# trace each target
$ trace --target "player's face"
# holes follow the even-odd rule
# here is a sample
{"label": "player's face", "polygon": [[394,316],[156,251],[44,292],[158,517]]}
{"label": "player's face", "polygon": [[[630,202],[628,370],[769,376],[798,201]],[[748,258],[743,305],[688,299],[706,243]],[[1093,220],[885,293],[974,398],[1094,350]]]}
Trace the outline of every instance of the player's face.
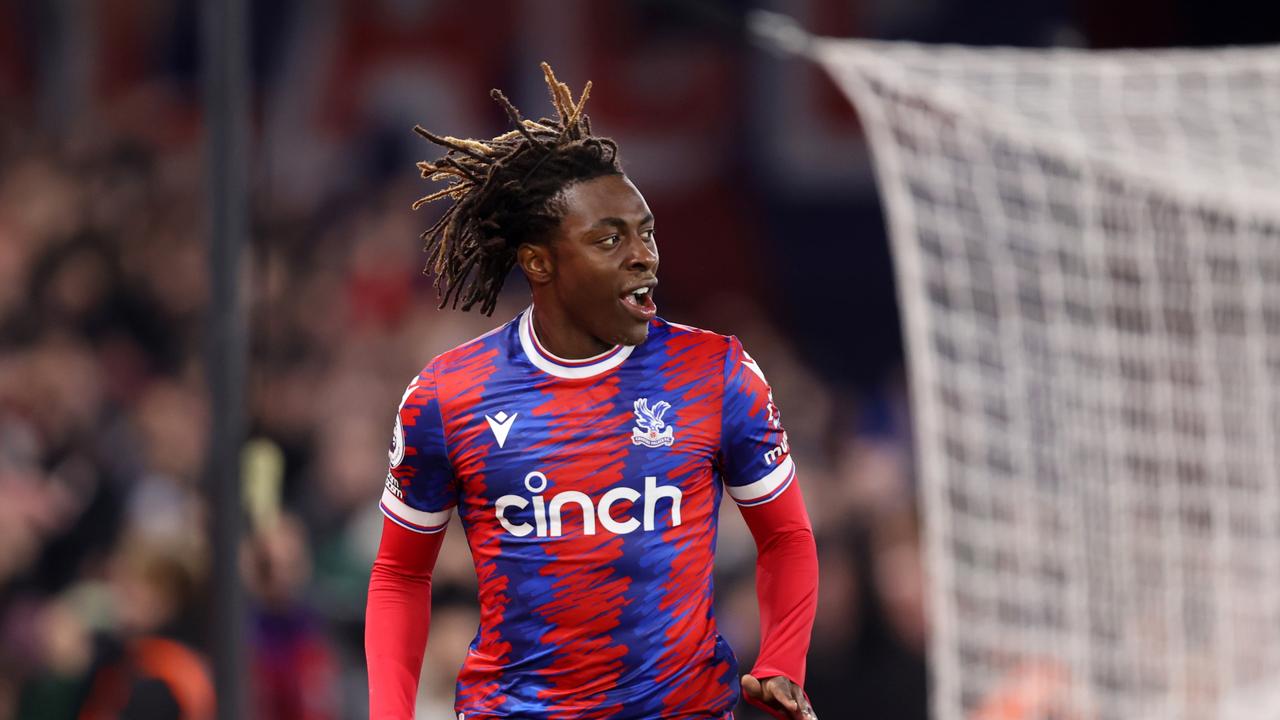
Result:
{"label": "player's face", "polygon": [[563,198],[567,211],[549,245],[553,271],[549,279],[549,289],[564,314],[571,323],[594,338],[605,348],[618,344],[637,345],[646,340],[649,323],[656,313],[653,292],[659,260],[654,234],[654,218],[643,197],[631,181],[623,175],[610,175],[574,184],[564,191]]}

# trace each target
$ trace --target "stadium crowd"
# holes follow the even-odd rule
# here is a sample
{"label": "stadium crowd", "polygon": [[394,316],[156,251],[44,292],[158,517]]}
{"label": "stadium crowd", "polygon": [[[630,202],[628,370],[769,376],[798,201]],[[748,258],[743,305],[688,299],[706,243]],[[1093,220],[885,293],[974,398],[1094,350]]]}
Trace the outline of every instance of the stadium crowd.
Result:
{"label": "stadium crowd", "polygon": [[[74,718],[207,718],[216,700],[208,667],[209,507],[203,472],[210,425],[204,339],[208,282],[203,152],[193,93],[174,92],[172,81],[103,80],[91,120],[42,124],[37,88],[0,71],[0,98],[23,111],[6,113],[0,123],[0,720]],[[250,530],[242,550],[242,573],[252,601],[247,637],[253,719],[268,720],[360,718],[367,708],[362,645],[364,595],[381,521],[377,507],[396,404],[407,379],[436,354],[513,317],[529,300],[523,281],[511,282],[493,317],[438,310],[417,237],[432,218],[408,209],[422,189],[412,174],[416,152],[378,145],[381,135],[348,118],[334,129],[344,147],[394,168],[388,173],[349,163],[342,173],[321,172],[305,152],[281,166],[255,169],[250,269],[244,275],[252,328],[248,395],[250,432],[266,468],[249,472]],[[779,288],[760,288],[770,269],[768,234],[738,212],[751,197],[725,185],[740,160],[732,143],[714,134],[735,124],[718,96],[705,106],[674,96],[686,112],[653,137],[621,120],[633,114],[616,88],[598,95],[604,131],[613,112],[625,163],[631,149],[638,183],[658,213],[664,258],[658,301],[666,318],[738,335],[770,376],[794,450],[821,553],[821,592],[806,685],[820,716],[909,719],[926,717],[922,565],[902,386],[894,380],[842,382],[840,361],[813,350],[812,335],[847,310],[778,303]],[[475,578],[463,535],[455,520],[436,571],[434,611],[419,718],[451,718],[453,680],[476,626]],[[753,544],[732,503],[724,503],[716,573],[719,623],[746,668],[758,643]],[[737,92],[722,50],[689,92]],[[462,71],[461,91],[481,99],[520,58],[507,57],[500,71]],[[832,274],[817,245],[788,271],[809,287]],[[675,172],[663,166],[689,148],[686,142],[704,145]],[[702,53],[678,37],[653,52]],[[142,76],[182,60],[143,60]],[[825,297],[858,298],[855,281]],[[22,59],[0,57],[0,68],[22,67]],[[497,131],[501,119],[485,110],[480,116]],[[154,35],[176,43],[163,23]]]}
{"label": "stadium crowd", "polygon": [[[31,128],[8,127],[4,138],[0,190],[0,548],[0,718],[70,718],[80,703],[178,703],[190,718],[213,700],[202,656],[208,597],[208,504],[201,484],[209,417],[202,337],[207,282],[197,152],[161,154],[133,139],[95,134],[58,149],[40,140]],[[397,394],[419,363],[519,312],[525,290],[515,282],[494,318],[437,310],[429,279],[421,274],[415,216],[406,209],[414,188],[389,183],[320,227],[303,228],[287,218],[259,216],[255,257],[250,393],[252,436],[278,446],[284,460],[279,510],[255,521],[244,548],[244,577],[254,602],[249,636],[257,718],[358,718],[364,691],[361,641],[364,591],[381,521],[376,505]],[[923,706],[923,622],[919,555],[899,394],[867,406],[861,431],[846,431],[847,403],[809,368],[784,334],[739,296],[679,318],[740,335],[769,373],[795,447],[822,557],[821,601],[809,666],[809,691],[818,708],[879,707],[862,717],[906,717]],[[474,574],[460,528],[453,528],[437,569],[436,611],[426,667],[423,718],[450,717],[452,679],[476,625]],[[722,630],[747,661],[757,641],[751,540],[732,505],[726,503],[719,546],[717,591]]]}

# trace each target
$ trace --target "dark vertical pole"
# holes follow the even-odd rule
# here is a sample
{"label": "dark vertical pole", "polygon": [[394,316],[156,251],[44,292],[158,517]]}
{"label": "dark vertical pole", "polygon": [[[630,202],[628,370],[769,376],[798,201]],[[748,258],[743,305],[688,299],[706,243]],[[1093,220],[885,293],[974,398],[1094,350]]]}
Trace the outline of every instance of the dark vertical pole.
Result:
{"label": "dark vertical pole", "polygon": [[239,279],[248,268],[243,249],[248,231],[247,164],[248,153],[247,22],[245,0],[203,0],[202,65],[203,69],[210,239],[211,297],[206,358],[211,398],[211,432],[207,484],[213,519],[212,623],[210,627],[219,720],[241,720],[246,717],[245,602],[237,567],[237,554],[244,524],[240,486],[240,454],[245,434],[246,315]]}
{"label": "dark vertical pole", "polygon": [[77,119],[85,115],[89,80],[89,72],[95,49],[91,31],[96,17],[102,10],[88,0],[47,0],[39,3],[27,3],[34,6],[32,13],[39,39],[35,42],[38,97],[38,117],[42,128],[56,136],[69,130]]}

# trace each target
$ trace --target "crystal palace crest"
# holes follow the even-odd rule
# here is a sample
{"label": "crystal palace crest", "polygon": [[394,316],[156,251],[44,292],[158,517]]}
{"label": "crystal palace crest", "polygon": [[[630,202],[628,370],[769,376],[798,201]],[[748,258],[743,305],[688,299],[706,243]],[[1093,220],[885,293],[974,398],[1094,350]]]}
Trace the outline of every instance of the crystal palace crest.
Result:
{"label": "crystal palace crest", "polygon": [[636,424],[631,437],[633,444],[655,448],[663,446],[671,446],[673,442],[673,428],[663,421],[664,414],[671,408],[671,404],[665,401],[659,401],[650,409],[647,398],[639,398],[634,403],[634,410],[636,417]]}

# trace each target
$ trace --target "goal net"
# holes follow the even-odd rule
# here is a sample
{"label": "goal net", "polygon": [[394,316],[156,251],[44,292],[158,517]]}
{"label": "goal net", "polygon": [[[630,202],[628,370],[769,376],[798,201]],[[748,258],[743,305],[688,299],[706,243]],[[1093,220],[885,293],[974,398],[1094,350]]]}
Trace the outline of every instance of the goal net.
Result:
{"label": "goal net", "polygon": [[819,39],[811,49],[854,101],[869,136],[890,231],[905,325],[930,572],[932,704],[938,720],[1172,720],[1280,718],[1280,48],[1142,52],[983,50]]}

